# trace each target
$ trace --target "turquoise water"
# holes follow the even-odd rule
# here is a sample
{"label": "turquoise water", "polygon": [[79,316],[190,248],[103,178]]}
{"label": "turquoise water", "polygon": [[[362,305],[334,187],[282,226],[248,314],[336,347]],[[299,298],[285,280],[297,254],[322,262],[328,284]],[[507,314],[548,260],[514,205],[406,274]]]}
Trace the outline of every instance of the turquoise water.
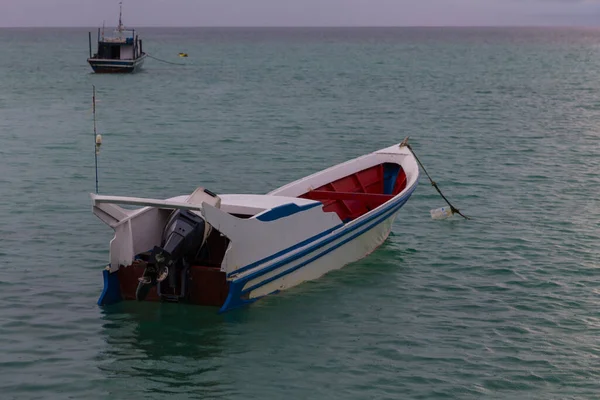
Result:
{"label": "turquoise water", "polygon": [[[0,30],[0,348],[0,387],[3,399],[213,398],[236,399],[262,398],[361,399],[596,398],[600,350],[598,197],[599,193],[600,30],[530,29],[143,29],[144,49],[152,55],[184,66],[148,60],[142,73],[125,76],[94,75],[85,61],[88,54],[87,29]],[[100,309],[95,303],[102,288],[101,269],[106,265],[111,230],[92,215],[89,195],[94,189],[91,85],[98,89],[98,128],[104,139],[99,161],[100,193],[163,198],[189,192],[202,185],[216,192],[263,193],[318,170],[411,137],[413,148],[444,192],[471,220],[432,221],[428,210],[445,205],[425,179],[398,216],[389,240],[368,258],[239,311],[217,316],[210,307],[131,302]],[[187,60],[176,56],[181,50],[189,53]]]}

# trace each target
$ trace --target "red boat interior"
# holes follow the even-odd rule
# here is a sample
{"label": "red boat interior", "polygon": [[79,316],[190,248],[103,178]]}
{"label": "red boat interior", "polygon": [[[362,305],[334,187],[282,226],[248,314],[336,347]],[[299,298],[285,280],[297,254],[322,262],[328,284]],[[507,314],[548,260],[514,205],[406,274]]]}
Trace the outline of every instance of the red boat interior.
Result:
{"label": "red boat interior", "polygon": [[405,189],[407,181],[406,174],[400,165],[392,163],[384,163],[360,171],[344,177],[303,194],[298,197],[320,201],[324,204],[323,208],[324,212],[336,212],[343,222],[349,222],[368,212],[386,202]]}

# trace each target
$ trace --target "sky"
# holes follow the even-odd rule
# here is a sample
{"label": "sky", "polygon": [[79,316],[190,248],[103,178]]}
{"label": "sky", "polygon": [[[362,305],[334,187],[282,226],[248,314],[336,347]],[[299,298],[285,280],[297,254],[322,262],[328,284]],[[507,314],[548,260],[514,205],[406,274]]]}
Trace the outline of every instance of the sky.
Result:
{"label": "sky", "polygon": [[[577,26],[600,26],[600,0],[123,0],[123,13],[124,25],[132,27],[170,26],[508,26],[554,26],[558,25]],[[106,21],[106,26],[116,26],[118,19],[119,0],[0,0],[0,27],[69,27],[96,27]]]}

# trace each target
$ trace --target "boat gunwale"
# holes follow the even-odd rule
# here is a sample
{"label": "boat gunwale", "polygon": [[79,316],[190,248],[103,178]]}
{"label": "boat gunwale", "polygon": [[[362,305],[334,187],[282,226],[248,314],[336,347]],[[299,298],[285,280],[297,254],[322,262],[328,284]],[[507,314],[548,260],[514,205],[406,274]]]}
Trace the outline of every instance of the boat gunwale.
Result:
{"label": "boat gunwale", "polygon": [[[415,161],[415,165],[417,168],[416,178],[418,181],[418,166],[411,151],[406,149],[405,147],[400,147],[400,152],[396,148],[397,144],[369,153],[365,154],[358,157],[333,165],[321,170],[288,183],[267,193],[267,195],[281,195],[278,193],[283,193],[304,182],[310,181],[317,177],[334,171],[337,169],[343,169],[343,167],[367,160],[373,157],[380,156],[392,158],[388,162],[396,163],[402,167],[401,163],[394,159],[399,156],[410,157]],[[297,197],[303,194],[303,192],[297,196],[290,195],[293,197]],[[340,176],[340,178],[350,175],[351,174],[345,174],[347,175]],[[396,151],[390,151],[390,149],[396,149]],[[282,194],[286,196],[291,196],[288,194]],[[376,163],[371,166],[378,165]],[[407,178],[407,185],[409,181]]]}

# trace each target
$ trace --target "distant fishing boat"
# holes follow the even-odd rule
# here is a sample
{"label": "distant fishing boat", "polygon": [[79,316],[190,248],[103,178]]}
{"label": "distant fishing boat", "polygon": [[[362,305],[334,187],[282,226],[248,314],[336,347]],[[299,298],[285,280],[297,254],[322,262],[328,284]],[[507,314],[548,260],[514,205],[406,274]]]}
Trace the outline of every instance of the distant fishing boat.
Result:
{"label": "distant fishing boat", "polygon": [[122,23],[122,2],[120,4],[119,24],[113,37],[105,37],[104,32],[104,28],[98,29],[97,52],[92,55],[92,43],[91,32],[89,32],[89,55],[88,62],[92,68],[96,73],[132,73],[141,69],[147,54],[143,52],[142,41],[138,36],[133,29],[125,29]]}

